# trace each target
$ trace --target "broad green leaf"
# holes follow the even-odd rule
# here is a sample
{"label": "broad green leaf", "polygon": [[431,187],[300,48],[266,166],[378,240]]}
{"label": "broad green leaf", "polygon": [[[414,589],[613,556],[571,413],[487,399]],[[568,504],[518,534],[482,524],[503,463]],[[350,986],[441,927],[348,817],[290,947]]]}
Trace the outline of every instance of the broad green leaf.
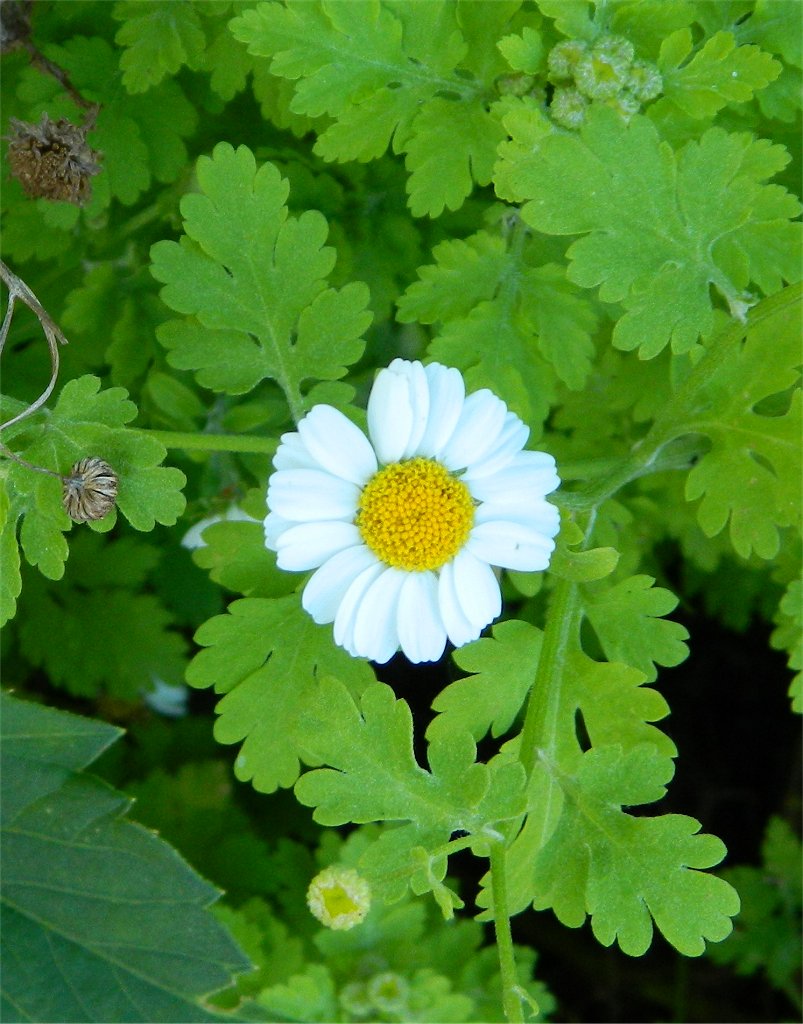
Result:
{"label": "broad green leaf", "polygon": [[197,172],[201,193],[184,196],[181,206],[186,234],[181,244],[162,240],[151,249],[153,275],[165,284],[161,296],[170,307],[194,319],[171,321],[160,329],[159,338],[170,350],[169,361],[178,368],[195,370],[200,384],[237,395],[249,391],[267,376],[277,380],[295,410],[302,405],[302,385],[309,380],[337,380],[360,357],[364,343],[360,337],[372,319],[365,308],[368,298],[366,286],[353,282],[338,292],[326,286],[325,279],[334,266],[335,252],[324,245],[328,228],[323,215],[309,210],[297,218],[287,216],[288,185],[273,165],[265,164],[258,170],[251,150],[220,142],[210,157],[199,158]]}
{"label": "broad green leaf", "polygon": [[719,31],[687,61],[693,47],[692,32],[686,27],[666,39],[662,47],[658,65],[663,75],[664,95],[686,113],[695,118],[711,118],[728,103],[743,103],[752,99],[754,92],[762,89],[780,75],[782,65],[756,46],[748,45],[738,46],[732,33]]}
{"label": "broad green leaf", "polygon": [[232,973],[249,969],[249,962],[207,909],[219,893],[197,875],[158,835],[123,819],[131,801],[82,770],[120,735],[114,727],[3,696],[3,819],[2,943],[4,948],[3,1019],[10,1021],[209,1021],[222,1019],[200,1006],[201,997],[230,982]]}
{"label": "broad green leaf", "polygon": [[[710,438],[713,447],[692,468],[687,479],[686,499],[702,499],[697,512],[700,525],[706,536],[716,536],[728,523],[734,549],[745,558],[753,551],[762,559],[774,558],[779,548],[778,528],[800,523],[801,435],[803,425],[799,376],[800,357],[799,324],[801,287],[796,285],[756,308],[745,331],[731,331],[724,341],[732,347],[707,376],[693,408],[675,428],[677,432],[700,433]],[[760,402],[774,396],[782,397],[781,415],[777,409],[763,411]]]}
{"label": "broad green leaf", "polygon": [[[567,132],[542,134],[537,113],[505,118],[515,142],[505,148],[496,173],[504,182],[506,196],[525,203],[521,213],[526,222],[545,234],[585,236],[570,244],[568,279],[586,288],[598,287],[602,301],[623,303],[626,311],[614,328],[613,345],[626,350],[639,349],[640,358],[652,358],[671,342],[674,352],[687,352],[714,327],[710,288],[714,284],[736,315],[742,315],[749,298],[743,291],[752,279],[764,290],[775,288],[780,277],[795,278],[799,271],[797,227],[787,221],[798,214],[799,202],[779,187],[761,184],[787,158],[783,150],[744,134],[729,134],[715,127],[674,154],[648,119],[636,116],[627,126],[611,109],[592,109],[580,134]],[[515,145],[516,136],[530,136],[529,148]],[[778,247],[767,254],[766,241],[775,237]]]}
{"label": "broad green leaf", "polygon": [[591,623],[608,660],[614,662],[622,662],[639,670],[650,681],[657,677],[655,665],[672,666],[679,664],[688,656],[688,649],[684,641],[689,638],[687,630],[682,625],[662,619],[677,606],[678,600],[671,592],[663,588],[653,587],[655,580],[649,576],[637,575],[612,585],[602,584],[586,587],[583,607],[586,616]]}
{"label": "broad green leaf", "polygon": [[624,953],[640,956],[651,946],[654,924],[674,947],[688,957],[702,954],[706,941],[719,942],[732,930],[731,918],[739,911],[739,897],[727,882],[701,871],[720,862],[726,850],[717,837],[698,833],[701,824],[692,818],[673,814],[654,818],[629,816],[620,806],[646,804],[659,798],[674,769],[669,758],[661,755],[649,744],[625,752],[615,745],[586,752],[574,776],[556,775],[566,797],[558,824],[549,842],[539,853],[534,867],[535,909],[551,907],[563,924],[578,928],[589,914],[595,936],[605,946],[617,941]]}
{"label": "broad green leaf", "polygon": [[299,725],[317,691],[317,678],[324,674],[335,674],[359,694],[373,677],[366,662],[352,658],[331,642],[330,629],[316,625],[301,608],[296,595],[272,599],[248,598],[231,603],[227,614],[210,619],[197,632],[195,640],[206,648],[194,657],[187,672],[187,682],[199,688],[212,686],[225,697],[219,702],[215,736],[223,744],[243,742],[235,763],[235,774],[243,781],[251,781],[257,790],[268,793],[295,784],[306,749],[299,734]]}

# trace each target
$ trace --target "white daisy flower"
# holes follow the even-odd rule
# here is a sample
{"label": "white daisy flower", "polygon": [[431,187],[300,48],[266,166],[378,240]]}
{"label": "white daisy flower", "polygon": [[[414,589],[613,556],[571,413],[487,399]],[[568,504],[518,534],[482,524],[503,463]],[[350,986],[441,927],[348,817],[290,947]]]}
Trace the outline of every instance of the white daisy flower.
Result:
{"label": "white daisy flower", "polygon": [[317,623],[334,623],[334,640],[352,655],[384,663],[400,648],[412,663],[439,660],[448,639],[456,648],[474,640],[501,611],[501,590],[493,566],[529,572],[547,568],[559,527],[559,512],[545,497],[560,485],[553,457],[543,452],[522,451],[530,430],[487,388],[467,396],[460,371],[435,363],[429,365],[397,359],[377,375],[367,406],[368,437],[338,409],[318,404],[298,423],[298,431],[282,435],[267,492],[266,547],[277,552],[277,566],[289,571],[315,571],[305,586],[301,604]]}

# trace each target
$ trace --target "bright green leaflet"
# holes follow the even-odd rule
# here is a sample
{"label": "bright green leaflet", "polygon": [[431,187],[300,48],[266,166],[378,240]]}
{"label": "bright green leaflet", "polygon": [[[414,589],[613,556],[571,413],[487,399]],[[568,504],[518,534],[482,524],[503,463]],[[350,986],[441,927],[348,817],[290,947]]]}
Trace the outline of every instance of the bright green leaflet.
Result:
{"label": "bright green leaflet", "polygon": [[157,1],[144,3],[133,0],[115,3],[112,16],[123,23],[114,40],[126,49],[119,62],[123,73],[123,84],[130,93],[144,93],[168,75],[175,74],[183,64],[196,64],[205,47],[205,37],[198,14],[191,5]]}
{"label": "bright green leaflet", "polygon": [[187,681],[196,688],[214,686],[217,692],[225,694],[217,709],[220,716],[215,729],[216,738],[223,743],[244,742],[235,763],[236,776],[264,793],[295,784],[307,746],[299,734],[299,724],[316,689],[316,675],[335,673],[359,694],[374,677],[366,662],[350,658],[343,650],[332,645],[328,627],[317,626],[300,607],[296,595],[274,599],[248,598],[231,603],[227,614],[210,619],[196,634],[196,641],[207,648],[196,655],[187,671]]}
{"label": "bright green leaflet", "polygon": [[686,61],[693,48],[692,33],[687,27],[667,38],[662,46],[658,65],[662,73],[664,95],[689,115],[696,118],[711,118],[728,103],[743,103],[752,99],[754,91],[761,90],[777,78],[782,69],[781,64],[754,45],[737,46],[734,36],[728,32],[720,32],[708,39],[703,47],[690,60]]}
{"label": "bright green leaflet", "polygon": [[[761,184],[787,163],[786,152],[763,141],[713,128],[675,155],[648,119],[636,115],[627,126],[611,109],[594,107],[580,133],[545,133],[536,111],[505,119],[515,141],[503,145],[495,181],[505,198],[525,202],[521,213],[526,222],[545,234],[585,236],[570,245],[568,279],[586,288],[598,287],[602,301],[623,303],[626,311],[613,331],[613,344],[625,350],[638,349],[641,358],[652,358],[671,342],[674,352],[686,352],[713,328],[713,312],[708,289],[713,283],[734,313],[742,316],[751,299],[745,290],[752,279],[765,291],[777,291],[781,277],[795,281],[799,271],[799,225],[788,223],[801,209],[797,200],[780,188]],[[771,236],[777,242],[769,254],[764,251]]]}
{"label": "bright green leaflet", "polygon": [[360,339],[372,316],[365,309],[369,297],[365,285],[353,283],[338,291],[326,287],[325,279],[335,263],[335,250],[324,246],[328,228],[322,214],[309,210],[297,218],[287,216],[288,185],[273,165],[267,163],[258,170],[250,149],[219,143],[210,157],[199,158],[197,174],[202,193],[185,196],[181,203],[186,235],[180,244],[163,240],[152,247],[152,274],[165,284],[161,296],[170,307],[195,319],[173,320],[159,330],[159,339],[171,350],[170,361],[177,368],[194,370],[202,386],[241,395],[269,376],[279,382],[295,418],[300,418],[309,401],[301,386],[311,380],[337,380],[361,356],[364,342]]}
{"label": "bright green leaflet", "polygon": [[534,868],[536,909],[552,907],[561,922],[577,928],[589,913],[596,938],[605,946],[617,941],[624,952],[638,957],[650,946],[654,922],[671,944],[688,957],[702,954],[707,940],[721,941],[732,929],[731,917],[739,910],[739,898],[724,880],[698,870],[716,865],[726,853],[723,843],[713,835],[698,835],[699,821],[680,815],[636,819],[622,812],[620,806],[652,802],[662,794],[663,786],[673,772],[672,762],[647,744],[624,753],[620,747],[600,747],[585,754],[577,773],[570,778],[556,775],[566,797],[561,817],[551,838],[538,855]]}
{"label": "bright green leaflet", "polygon": [[[457,209],[477,184],[489,183],[497,145],[504,135],[497,113],[486,110],[494,77],[505,67],[494,47],[495,33],[487,30],[490,11],[481,13],[478,33],[469,7],[458,10],[438,0],[412,9],[406,4],[380,4],[378,0],[352,0],[348,4],[323,1],[281,5],[262,3],[231,22],[234,37],[248,44],[249,53],[270,59],[270,73],[294,83],[290,111],[315,118],[328,114],[334,121],[320,132],[314,150],[327,161],[370,160],[380,157],[393,140],[394,151],[407,153],[409,205],[414,215],[438,217],[445,208]],[[495,4],[500,21],[506,22],[519,4]]]}
{"label": "bright green leaflet", "polygon": [[[702,499],[697,513],[705,535],[714,536],[729,523],[731,540],[736,551],[745,558],[753,551],[763,559],[775,557],[779,546],[778,527],[800,524],[800,503],[802,407],[798,384],[800,357],[799,328],[801,287],[795,285],[766,303],[747,327],[744,340],[734,337],[730,357],[715,367],[699,393],[697,406],[683,410],[682,428],[685,432],[706,434],[713,446],[690,471],[685,491],[688,500]],[[782,402],[780,409],[762,410],[761,401],[778,395]]]}
{"label": "bright green leaflet", "polygon": [[197,875],[160,837],[122,818],[131,801],[83,771],[120,733],[108,725],[2,696],[3,725],[3,844],[2,937],[4,949],[3,1016],[5,1020],[116,1021],[209,1021],[222,1019],[199,1006],[199,998],[229,982],[233,973],[249,969],[249,962],[207,909],[219,893]]}
{"label": "bright green leaflet", "polygon": [[[532,374],[521,372],[508,402],[514,407],[522,407],[521,393],[527,396],[523,416],[528,422],[535,418],[527,411],[541,406],[545,369],[536,352],[550,361],[558,377],[575,390],[582,387],[590,370],[594,348],[590,337],[598,322],[590,304],[577,288],[567,281],[564,270],[556,264],[531,265],[539,250],[519,229],[507,238],[483,230],[468,238],[443,241],[432,250],[436,263],[418,269],[419,281],[410,286],[398,302],[398,318],[401,322],[442,323],[441,327],[428,348],[433,357],[466,370],[470,378],[485,384],[512,376],[511,366],[531,367],[541,387],[526,386]],[[481,341],[480,329],[497,334],[500,329],[509,337],[509,345],[490,345]],[[500,393],[500,383],[495,383],[495,390]]]}

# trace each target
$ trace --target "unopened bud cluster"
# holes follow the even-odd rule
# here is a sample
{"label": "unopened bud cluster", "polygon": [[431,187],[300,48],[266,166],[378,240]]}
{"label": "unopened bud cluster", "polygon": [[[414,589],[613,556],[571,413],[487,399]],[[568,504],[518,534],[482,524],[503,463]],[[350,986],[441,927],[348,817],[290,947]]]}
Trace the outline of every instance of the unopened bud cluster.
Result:
{"label": "unopened bud cluster", "polygon": [[553,47],[548,58],[548,77],[555,87],[550,107],[553,119],[565,128],[579,128],[585,119],[586,111],[591,102],[600,102],[613,108],[627,121],[641,109],[642,104],[658,96],[662,88],[662,80],[656,65],[635,58],[633,45],[624,37],[613,35],[603,35],[590,45],[580,40],[564,40]]}
{"label": "unopened bud cluster", "polygon": [[382,1017],[389,1017],[400,1020],[409,1019],[409,984],[403,976],[391,971],[382,971],[362,981],[349,982],[339,993],[339,1001],[351,1018],[375,1020]]}

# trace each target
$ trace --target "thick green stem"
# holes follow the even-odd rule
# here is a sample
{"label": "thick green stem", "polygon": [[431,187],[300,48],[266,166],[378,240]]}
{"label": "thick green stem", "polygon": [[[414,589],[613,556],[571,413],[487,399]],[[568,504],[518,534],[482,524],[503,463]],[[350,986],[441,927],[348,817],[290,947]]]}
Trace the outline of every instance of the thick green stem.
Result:
{"label": "thick green stem", "polygon": [[229,435],[198,433],[188,433],[136,428],[144,435],[155,438],[168,448],[199,451],[220,452],[253,453],[271,455],[275,453],[278,444],[277,439],[247,435]]}
{"label": "thick green stem", "polygon": [[523,1009],[521,999],[518,993],[518,981],[510,922],[507,906],[506,865],[506,848],[503,842],[495,842],[491,844],[490,862],[495,930],[503,995],[503,1008],[508,1021],[523,1024]]}
{"label": "thick green stem", "polygon": [[551,599],[540,657],[533,686],[530,692],[521,740],[519,756],[529,779],[535,765],[540,749],[553,753],[556,738],[562,687],[565,671],[565,663],[572,635],[576,629],[579,610],[579,592],[577,584],[567,580],[559,580],[554,589]]}

